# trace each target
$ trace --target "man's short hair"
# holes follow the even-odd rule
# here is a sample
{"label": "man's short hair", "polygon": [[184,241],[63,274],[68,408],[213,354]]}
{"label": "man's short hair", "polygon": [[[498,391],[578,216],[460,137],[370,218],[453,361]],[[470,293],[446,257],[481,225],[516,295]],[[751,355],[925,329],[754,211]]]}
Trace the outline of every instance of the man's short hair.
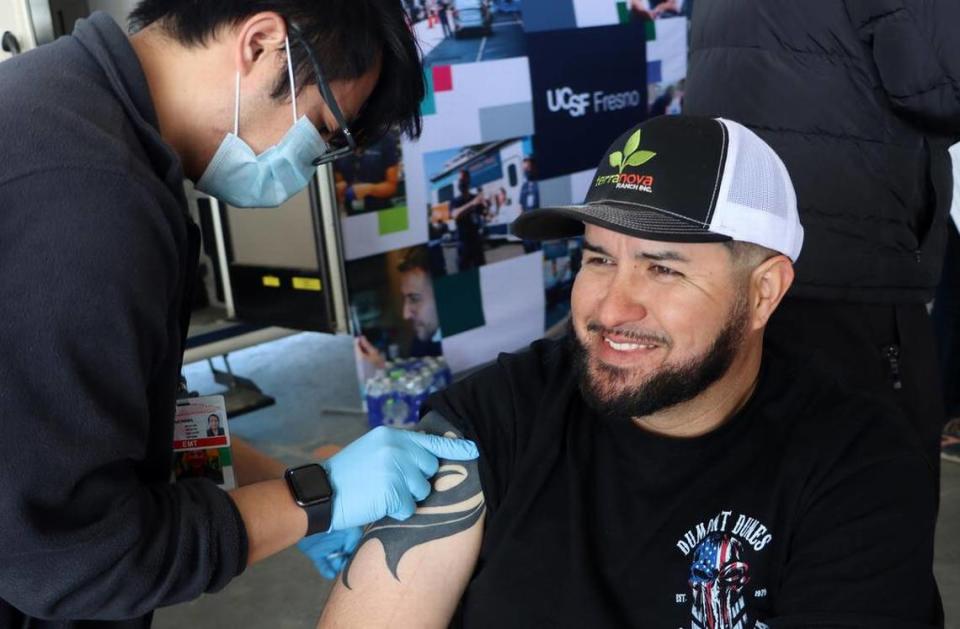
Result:
{"label": "man's short hair", "polygon": [[422,271],[430,276],[430,262],[428,253],[425,247],[414,247],[408,251],[400,263],[397,268],[399,272],[404,273],[410,272],[416,270]]}
{"label": "man's short hair", "polygon": [[[274,11],[299,27],[306,41],[315,52],[327,81],[349,81],[361,77],[381,59],[380,77],[372,93],[355,120],[348,125],[361,145],[370,145],[394,127],[414,138],[419,137],[422,127],[420,104],[426,92],[417,42],[407,24],[401,4],[396,0],[176,0],[141,0],[130,15],[130,28],[133,33],[154,23],[161,25],[166,34],[184,46],[202,46],[222,28],[232,26],[259,12]],[[305,51],[291,39],[291,52],[298,90],[315,83],[315,75]],[[277,100],[290,97],[287,73],[285,68],[279,75],[272,95]]]}
{"label": "man's short hair", "polygon": [[747,242],[731,240],[722,242],[724,246],[730,254],[734,264],[737,268],[743,271],[751,271],[765,261],[771,258],[782,254],[763,246]]}

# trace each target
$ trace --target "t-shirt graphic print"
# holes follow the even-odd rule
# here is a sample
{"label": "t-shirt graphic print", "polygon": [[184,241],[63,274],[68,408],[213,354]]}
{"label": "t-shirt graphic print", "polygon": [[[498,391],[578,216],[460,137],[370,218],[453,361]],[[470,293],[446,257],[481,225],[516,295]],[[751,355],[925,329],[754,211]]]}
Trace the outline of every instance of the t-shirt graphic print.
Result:
{"label": "t-shirt graphic print", "polygon": [[691,562],[687,578],[688,592],[677,592],[675,599],[676,603],[689,606],[691,629],[765,629],[768,625],[751,617],[748,601],[750,597],[760,599],[767,595],[766,587],[751,582],[750,567],[754,553],[760,553],[774,539],[768,528],[756,518],[724,510],[713,517],[698,523],[677,540],[676,549]]}

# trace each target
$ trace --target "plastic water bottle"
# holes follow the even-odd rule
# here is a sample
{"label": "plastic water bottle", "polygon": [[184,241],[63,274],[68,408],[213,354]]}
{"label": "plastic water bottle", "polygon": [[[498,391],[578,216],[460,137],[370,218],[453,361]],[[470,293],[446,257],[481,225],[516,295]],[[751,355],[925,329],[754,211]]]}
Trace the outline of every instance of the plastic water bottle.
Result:
{"label": "plastic water bottle", "polygon": [[371,429],[384,424],[384,406],[390,386],[390,381],[382,377],[375,377],[368,381],[366,388],[366,398],[368,413],[368,422]]}
{"label": "plastic water bottle", "polygon": [[405,368],[401,365],[395,363],[385,371],[392,382],[396,383],[402,378],[406,376],[406,372]]}
{"label": "plastic water bottle", "polygon": [[426,387],[427,396],[431,395],[439,391],[438,382],[436,377],[437,373],[436,369],[425,364],[418,374],[423,381]]}
{"label": "plastic water bottle", "polygon": [[410,414],[409,406],[406,399],[405,390],[407,386],[407,377],[401,376],[395,379],[392,379],[389,390],[383,405],[383,425],[400,428],[404,427]]}
{"label": "plastic water bottle", "polygon": [[437,358],[437,364],[439,372],[441,376],[441,388],[444,388],[452,384],[453,380],[452,372],[448,365],[446,359],[441,356]]}
{"label": "plastic water bottle", "polygon": [[412,375],[404,381],[403,397],[407,406],[408,414],[406,420],[407,427],[413,427],[419,420],[419,410],[427,395],[427,388],[422,378],[417,375]]}

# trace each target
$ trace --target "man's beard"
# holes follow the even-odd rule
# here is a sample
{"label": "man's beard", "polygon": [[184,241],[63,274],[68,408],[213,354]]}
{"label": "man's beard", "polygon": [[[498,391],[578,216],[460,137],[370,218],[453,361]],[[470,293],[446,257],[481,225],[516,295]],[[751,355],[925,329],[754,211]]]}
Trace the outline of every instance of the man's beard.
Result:
{"label": "man's beard", "polygon": [[590,352],[578,337],[571,323],[567,335],[574,358],[581,395],[588,406],[605,418],[635,418],[648,416],[662,410],[693,399],[726,374],[733,361],[744,338],[747,324],[747,309],[745,300],[739,299],[730,312],[726,324],[706,352],[680,365],[667,365],[645,379],[632,385],[634,370],[596,363],[591,367]]}
{"label": "man's beard", "polygon": [[423,323],[415,323],[413,327],[414,334],[417,339],[422,342],[430,342],[436,332],[435,333],[436,328],[432,329]]}

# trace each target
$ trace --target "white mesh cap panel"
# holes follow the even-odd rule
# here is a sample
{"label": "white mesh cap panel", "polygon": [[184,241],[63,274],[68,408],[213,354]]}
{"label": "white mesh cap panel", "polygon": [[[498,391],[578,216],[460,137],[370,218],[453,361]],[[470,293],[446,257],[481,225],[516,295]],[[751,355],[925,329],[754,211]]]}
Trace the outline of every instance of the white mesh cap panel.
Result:
{"label": "white mesh cap panel", "polygon": [[728,137],[727,155],[716,206],[710,222],[710,230],[741,241],[750,242],[781,252],[795,261],[799,255],[803,239],[803,230],[799,220],[794,189],[783,162],[765,142],[744,126],[728,120],[717,119],[726,128]]}
{"label": "white mesh cap panel", "polygon": [[780,173],[777,160],[772,151],[756,136],[752,134],[739,134],[739,148],[733,170],[728,174],[731,178],[730,185],[726,198],[729,202],[752,208],[759,211],[774,213],[786,219],[788,203],[785,182]]}

